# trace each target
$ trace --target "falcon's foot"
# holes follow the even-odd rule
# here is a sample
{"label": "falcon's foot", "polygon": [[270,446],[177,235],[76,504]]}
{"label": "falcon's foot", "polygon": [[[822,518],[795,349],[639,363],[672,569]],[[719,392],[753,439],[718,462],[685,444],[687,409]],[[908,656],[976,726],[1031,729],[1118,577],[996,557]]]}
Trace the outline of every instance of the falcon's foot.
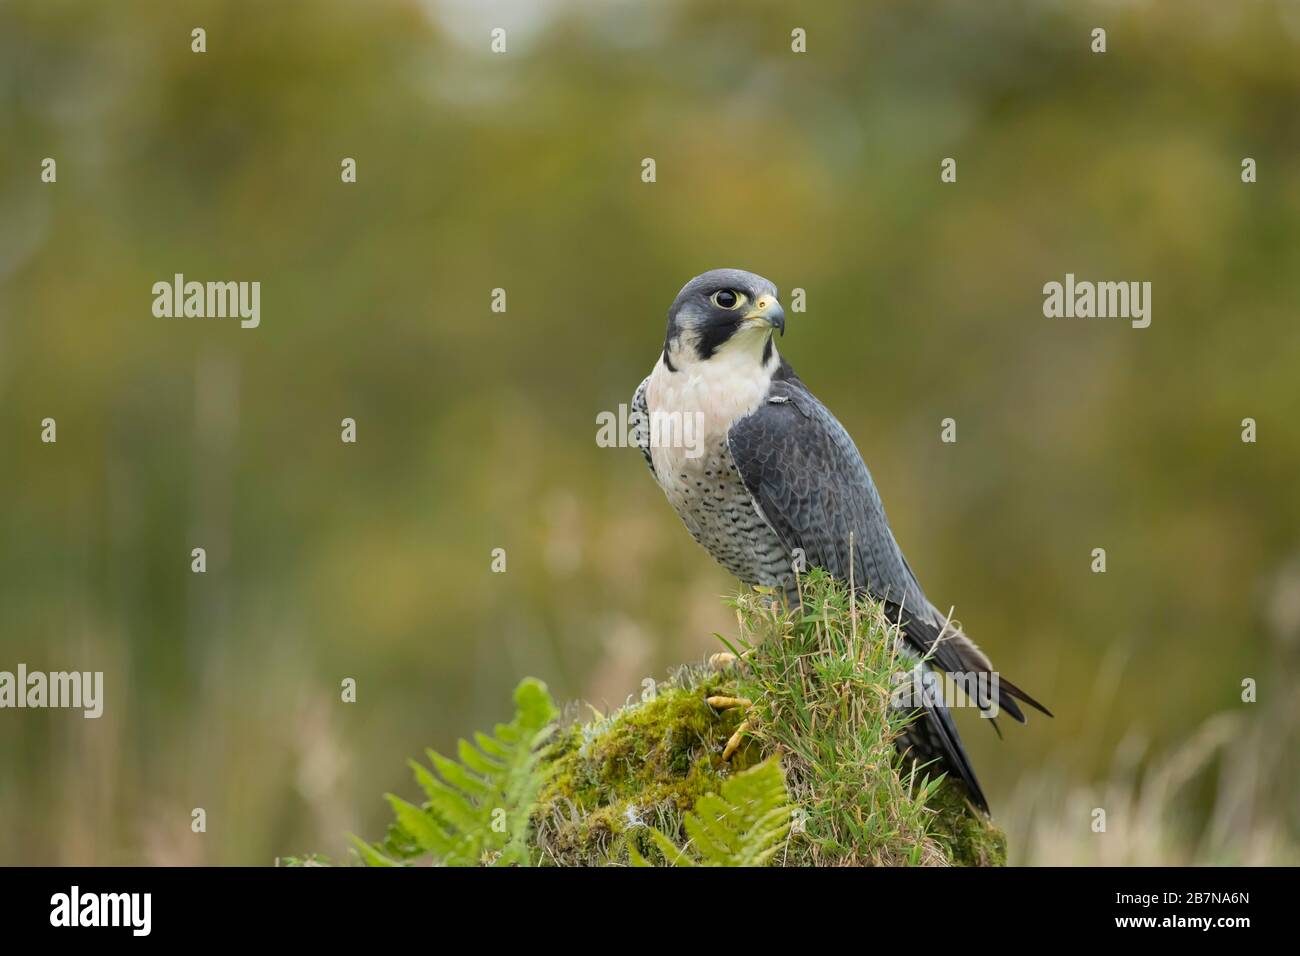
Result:
{"label": "falcon's foot", "polygon": [[[749,709],[752,705],[752,701],[746,698],[723,696],[713,696],[706,698],[706,703],[715,710],[720,711],[737,708]],[[724,761],[729,761],[742,744],[744,735],[749,730],[749,724],[747,720],[742,722],[728,740],[724,748],[722,756]]]}

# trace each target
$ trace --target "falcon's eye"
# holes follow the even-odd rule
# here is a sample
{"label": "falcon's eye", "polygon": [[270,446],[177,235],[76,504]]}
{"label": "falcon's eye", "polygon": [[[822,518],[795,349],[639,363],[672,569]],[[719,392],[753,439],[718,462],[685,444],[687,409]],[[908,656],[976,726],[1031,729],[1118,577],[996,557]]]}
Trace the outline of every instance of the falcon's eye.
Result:
{"label": "falcon's eye", "polygon": [[725,289],[714,293],[711,298],[714,304],[719,307],[724,309],[731,310],[737,308],[743,300],[743,296],[729,289]]}

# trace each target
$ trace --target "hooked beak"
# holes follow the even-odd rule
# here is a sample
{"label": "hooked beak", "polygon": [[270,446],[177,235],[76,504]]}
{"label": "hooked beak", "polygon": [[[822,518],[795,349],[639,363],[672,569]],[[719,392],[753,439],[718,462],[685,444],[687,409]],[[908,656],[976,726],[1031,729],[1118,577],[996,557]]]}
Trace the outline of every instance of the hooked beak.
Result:
{"label": "hooked beak", "polygon": [[783,336],[785,325],[784,310],[775,297],[770,295],[763,295],[755,303],[753,309],[744,316],[744,320],[765,323],[777,331]]}

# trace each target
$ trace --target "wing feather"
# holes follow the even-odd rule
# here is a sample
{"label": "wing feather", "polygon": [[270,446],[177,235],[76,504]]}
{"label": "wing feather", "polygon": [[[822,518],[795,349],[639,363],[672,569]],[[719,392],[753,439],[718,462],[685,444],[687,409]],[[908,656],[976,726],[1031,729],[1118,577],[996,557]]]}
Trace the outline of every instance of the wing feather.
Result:
{"label": "wing feather", "polygon": [[774,381],[766,403],[732,425],[728,435],[729,448],[743,482],[777,535],[790,550],[801,548],[809,565],[820,566],[837,578],[848,580],[851,565],[854,579],[875,597],[902,607],[907,614],[933,620],[939,617],[914,578],[890,529],[880,497],[864,461],[841,423],[792,375]]}

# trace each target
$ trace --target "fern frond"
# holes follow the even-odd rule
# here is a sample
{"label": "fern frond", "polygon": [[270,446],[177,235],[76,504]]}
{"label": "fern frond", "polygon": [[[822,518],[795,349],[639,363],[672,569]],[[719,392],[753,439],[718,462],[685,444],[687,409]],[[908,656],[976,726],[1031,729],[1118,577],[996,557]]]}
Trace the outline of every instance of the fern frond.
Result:
{"label": "fern frond", "polygon": [[436,864],[445,866],[504,865],[527,865],[532,862],[528,841],[531,813],[550,769],[542,758],[558,712],[544,684],[529,677],[515,690],[516,717],[508,724],[498,724],[491,736],[476,733],[474,745],[463,739],[458,744],[459,763],[432,750],[425,751],[433,771],[417,761],[409,761],[416,780],[428,800],[418,807],[392,794],[385,795],[396,817],[385,843],[369,845],[353,837],[361,861],[370,866],[402,865],[400,858],[429,854]]}
{"label": "fern frond", "polygon": [[[680,848],[667,836],[657,829],[650,830],[650,837],[671,866],[764,866],[780,848],[790,831],[792,808],[779,758],[773,757],[748,770],[737,774],[722,783],[719,794],[706,794],[697,800],[694,811],[686,814],[683,824],[690,841],[686,848]],[[629,857],[634,866],[650,865],[633,847],[629,847]]]}

